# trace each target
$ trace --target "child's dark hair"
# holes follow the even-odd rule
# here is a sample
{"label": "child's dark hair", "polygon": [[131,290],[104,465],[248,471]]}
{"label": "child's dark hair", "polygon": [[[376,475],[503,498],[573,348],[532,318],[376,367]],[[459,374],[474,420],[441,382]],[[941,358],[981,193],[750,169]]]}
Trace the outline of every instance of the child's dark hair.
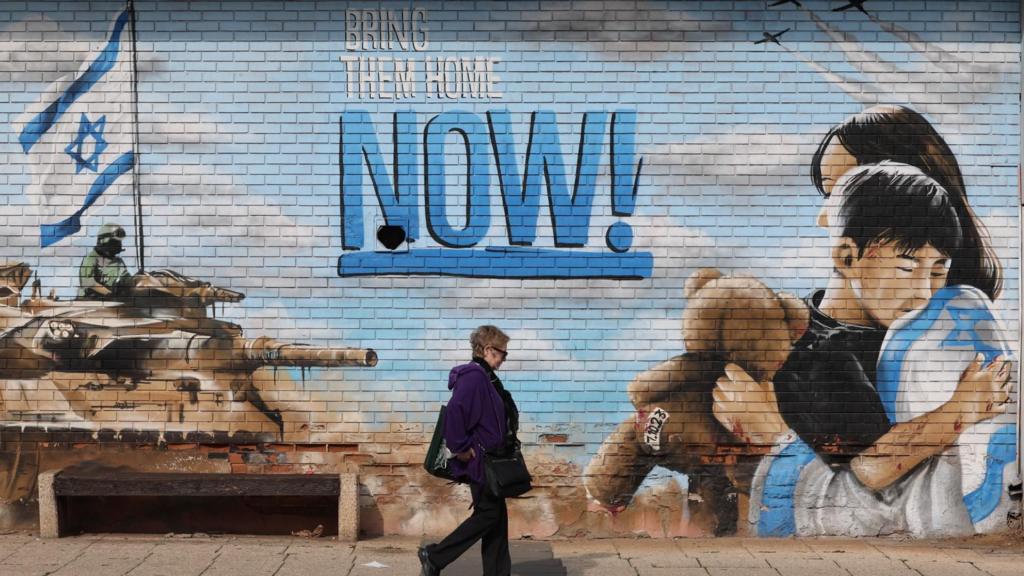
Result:
{"label": "child's dark hair", "polygon": [[894,105],[877,105],[853,116],[831,129],[821,142],[812,160],[811,171],[812,183],[825,195],[821,166],[825,151],[833,140],[838,141],[859,165],[873,164],[887,160],[915,166],[945,189],[959,218],[962,231],[962,246],[952,257],[953,262],[947,280],[947,285],[964,284],[977,287],[994,300],[1000,294],[1002,287],[1002,268],[991,247],[987,233],[968,203],[963,177],[955,156],[943,138],[923,116],[907,107]]}
{"label": "child's dark hair", "polygon": [[963,243],[963,230],[948,192],[938,183],[916,167],[887,161],[878,164],[858,167],[846,173],[836,185],[842,188],[842,203],[835,226],[842,236],[851,238],[857,246],[859,259],[869,245],[893,243],[902,253],[909,253],[929,245],[954,261]]}

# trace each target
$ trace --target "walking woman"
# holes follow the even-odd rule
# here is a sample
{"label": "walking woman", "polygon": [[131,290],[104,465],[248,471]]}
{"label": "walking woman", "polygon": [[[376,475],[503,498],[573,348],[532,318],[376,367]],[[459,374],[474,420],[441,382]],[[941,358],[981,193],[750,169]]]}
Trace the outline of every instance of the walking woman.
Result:
{"label": "walking woman", "polygon": [[483,576],[509,576],[511,572],[508,536],[508,515],[505,499],[491,494],[484,486],[483,456],[486,451],[499,451],[515,441],[518,424],[518,410],[510,393],[506,391],[496,373],[507,357],[508,336],[494,325],[483,325],[474,330],[470,337],[473,357],[472,362],[452,368],[449,377],[449,387],[453,393],[448,404],[444,435],[447,446],[454,455],[451,465],[454,478],[470,483],[473,505],[473,514],[439,543],[419,548],[418,555],[421,565],[421,576],[436,576],[478,540],[482,540]]}

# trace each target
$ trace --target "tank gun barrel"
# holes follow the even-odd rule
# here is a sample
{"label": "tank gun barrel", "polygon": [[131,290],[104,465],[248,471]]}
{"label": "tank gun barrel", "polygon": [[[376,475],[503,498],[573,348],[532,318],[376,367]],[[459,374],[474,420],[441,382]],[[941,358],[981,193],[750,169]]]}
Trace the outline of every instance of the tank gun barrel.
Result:
{"label": "tank gun barrel", "polygon": [[190,296],[194,295],[199,297],[204,304],[211,304],[215,302],[222,302],[237,303],[244,299],[244,294],[233,290],[212,286],[201,287],[186,295]]}
{"label": "tank gun barrel", "polygon": [[244,349],[247,360],[266,366],[295,367],[374,367],[378,360],[376,352],[372,349],[309,346],[304,344],[282,343],[270,338],[262,337],[251,340],[247,340]]}

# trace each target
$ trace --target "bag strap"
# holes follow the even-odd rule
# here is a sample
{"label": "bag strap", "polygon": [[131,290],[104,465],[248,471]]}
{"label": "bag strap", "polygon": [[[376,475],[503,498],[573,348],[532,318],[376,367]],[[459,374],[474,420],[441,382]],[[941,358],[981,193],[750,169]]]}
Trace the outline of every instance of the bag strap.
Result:
{"label": "bag strap", "polygon": [[519,410],[510,392],[505,389],[500,379],[492,368],[482,358],[474,357],[473,361],[479,365],[487,374],[492,385],[503,401],[506,419],[506,427],[505,450],[518,449],[521,443],[518,439],[519,419]]}

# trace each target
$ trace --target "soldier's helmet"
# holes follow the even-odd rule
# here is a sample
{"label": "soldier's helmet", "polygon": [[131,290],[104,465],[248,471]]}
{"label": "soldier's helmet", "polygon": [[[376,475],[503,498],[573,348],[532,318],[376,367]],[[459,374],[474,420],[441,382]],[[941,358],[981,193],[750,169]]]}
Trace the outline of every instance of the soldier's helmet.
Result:
{"label": "soldier's helmet", "polygon": [[98,241],[102,242],[107,239],[115,238],[120,240],[126,236],[125,230],[120,225],[114,224],[104,224],[101,228],[98,237],[97,236]]}
{"label": "soldier's helmet", "polygon": [[97,238],[97,248],[101,253],[111,257],[123,251],[122,244],[122,240],[126,235],[125,231],[120,225],[114,224],[104,224],[101,228]]}

